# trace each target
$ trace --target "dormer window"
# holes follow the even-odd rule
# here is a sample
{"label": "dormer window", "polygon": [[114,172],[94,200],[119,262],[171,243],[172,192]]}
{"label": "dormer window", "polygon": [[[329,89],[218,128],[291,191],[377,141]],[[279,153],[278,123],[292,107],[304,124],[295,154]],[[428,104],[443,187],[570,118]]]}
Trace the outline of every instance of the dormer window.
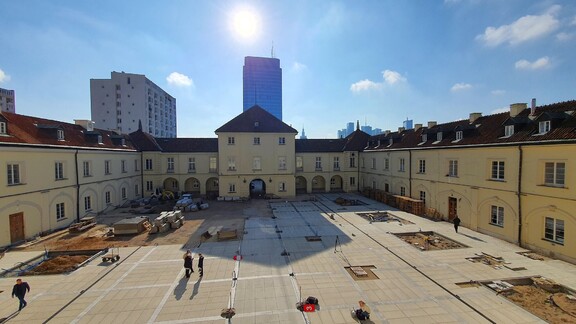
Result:
{"label": "dormer window", "polygon": [[253,140],[253,144],[256,145],[260,145],[260,137],[254,137]]}
{"label": "dormer window", "polygon": [[505,128],[505,137],[509,137],[513,135],[514,133],[514,125],[506,125]]}
{"label": "dormer window", "polygon": [[0,121],[0,135],[6,135],[7,133],[7,127],[6,122],[4,122]]}
{"label": "dormer window", "polygon": [[456,141],[462,140],[463,136],[463,131],[457,131],[456,134]]}
{"label": "dormer window", "polygon": [[391,137],[389,140],[389,146],[393,144],[393,140]]}
{"label": "dormer window", "polygon": [[58,129],[57,132],[57,139],[60,141],[64,141],[65,137],[64,139],[64,131],[60,129]]}
{"label": "dormer window", "polygon": [[437,142],[442,141],[442,132],[438,132],[437,134],[437,138],[436,140]]}
{"label": "dormer window", "polygon": [[98,144],[103,144],[103,140],[102,135],[98,135]]}
{"label": "dormer window", "polygon": [[539,124],[539,134],[544,134],[551,130],[551,121],[549,120],[545,120],[547,121],[540,121]]}
{"label": "dormer window", "polygon": [[422,142],[426,142],[428,140],[427,135],[428,134],[423,134],[422,137]]}

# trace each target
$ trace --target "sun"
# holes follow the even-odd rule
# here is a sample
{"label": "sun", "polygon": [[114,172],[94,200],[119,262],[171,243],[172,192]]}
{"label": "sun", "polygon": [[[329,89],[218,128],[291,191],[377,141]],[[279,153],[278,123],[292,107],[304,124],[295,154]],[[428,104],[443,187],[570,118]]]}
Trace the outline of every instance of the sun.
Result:
{"label": "sun", "polygon": [[246,9],[241,9],[234,13],[232,19],[232,28],[236,35],[244,39],[251,39],[255,38],[258,34],[260,30],[260,23],[258,14],[253,11]]}

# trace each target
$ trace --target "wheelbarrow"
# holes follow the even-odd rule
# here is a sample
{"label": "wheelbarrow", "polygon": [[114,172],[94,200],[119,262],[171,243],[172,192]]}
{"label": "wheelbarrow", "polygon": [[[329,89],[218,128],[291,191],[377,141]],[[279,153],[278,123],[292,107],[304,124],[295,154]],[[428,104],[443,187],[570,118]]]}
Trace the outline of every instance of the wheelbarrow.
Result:
{"label": "wheelbarrow", "polygon": [[109,261],[112,262],[118,261],[120,259],[119,252],[119,248],[117,247],[110,247],[112,248],[108,248],[108,253],[102,256],[102,261],[105,262]]}

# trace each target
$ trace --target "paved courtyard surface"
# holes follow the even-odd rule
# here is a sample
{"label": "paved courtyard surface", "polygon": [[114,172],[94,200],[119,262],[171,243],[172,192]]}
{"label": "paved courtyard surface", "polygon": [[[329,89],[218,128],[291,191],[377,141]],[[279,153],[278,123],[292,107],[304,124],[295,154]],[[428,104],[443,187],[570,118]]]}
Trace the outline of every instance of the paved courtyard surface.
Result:
{"label": "paved courtyard surface", "polygon": [[[485,287],[462,287],[455,283],[524,277],[537,275],[546,277],[571,288],[576,288],[576,266],[557,260],[536,261],[516,253],[525,250],[515,245],[463,228],[456,234],[450,223],[438,222],[394,210],[393,214],[414,224],[376,222],[371,223],[355,213],[391,210],[389,206],[352,194],[323,194],[310,201],[254,201],[250,204],[270,204],[274,217],[257,215],[257,208],[238,208],[246,219],[242,240],[204,243],[193,248],[194,254],[205,254],[204,277],[198,277],[197,257],[194,261],[195,272],[188,280],[184,275],[181,245],[166,245],[120,248],[121,260],[115,263],[102,263],[100,257],[70,274],[24,277],[32,289],[27,298],[29,305],[17,313],[18,301],[9,297],[15,278],[0,278],[0,319],[7,318],[8,323],[289,323],[359,323],[351,315],[351,310],[362,299],[372,308],[371,320],[362,323],[539,323],[543,321]],[[449,250],[421,251],[391,233],[416,232],[421,230],[436,232],[469,247]],[[504,258],[510,264],[499,269],[464,259],[483,253]],[[8,252],[0,261],[0,268],[6,268],[42,252]],[[354,280],[347,270],[349,266],[369,266],[375,277],[371,280]],[[297,310],[295,304],[309,296],[318,297],[320,307],[316,312],[304,313]],[[341,207],[333,202],[338,197],[362,200],[366,205]],[[236,314],[229,320],[221,317],[221,310],[234,307]],[[527,270],[516,271],[509,269],[522,267]],[[309,241],[306,236],[318,239]]]}

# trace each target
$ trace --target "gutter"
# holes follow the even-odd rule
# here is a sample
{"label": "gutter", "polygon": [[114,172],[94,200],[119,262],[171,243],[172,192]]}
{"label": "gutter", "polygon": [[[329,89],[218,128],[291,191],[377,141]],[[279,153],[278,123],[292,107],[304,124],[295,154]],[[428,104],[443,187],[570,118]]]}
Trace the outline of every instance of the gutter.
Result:
{"label": "gutter", "polygon": [[522,145],[519,145],[518,148],[519,152],[518,173],[518,186],[517,190],[518,200],[518,222],[519,220],[518,229],[518,245],[522,247],[522,206],[521,202],[522,188],[522,172],[523,158],[523,154]]}
{"label": "gutter", "polygon": [[78,157],[79,151],[80,150],[76,149],[75,154],[75,167],[76,175],[75,173],[76,181],[76,217],[78,224],[80,221],[80,191],[79,176],[79,172]]}

